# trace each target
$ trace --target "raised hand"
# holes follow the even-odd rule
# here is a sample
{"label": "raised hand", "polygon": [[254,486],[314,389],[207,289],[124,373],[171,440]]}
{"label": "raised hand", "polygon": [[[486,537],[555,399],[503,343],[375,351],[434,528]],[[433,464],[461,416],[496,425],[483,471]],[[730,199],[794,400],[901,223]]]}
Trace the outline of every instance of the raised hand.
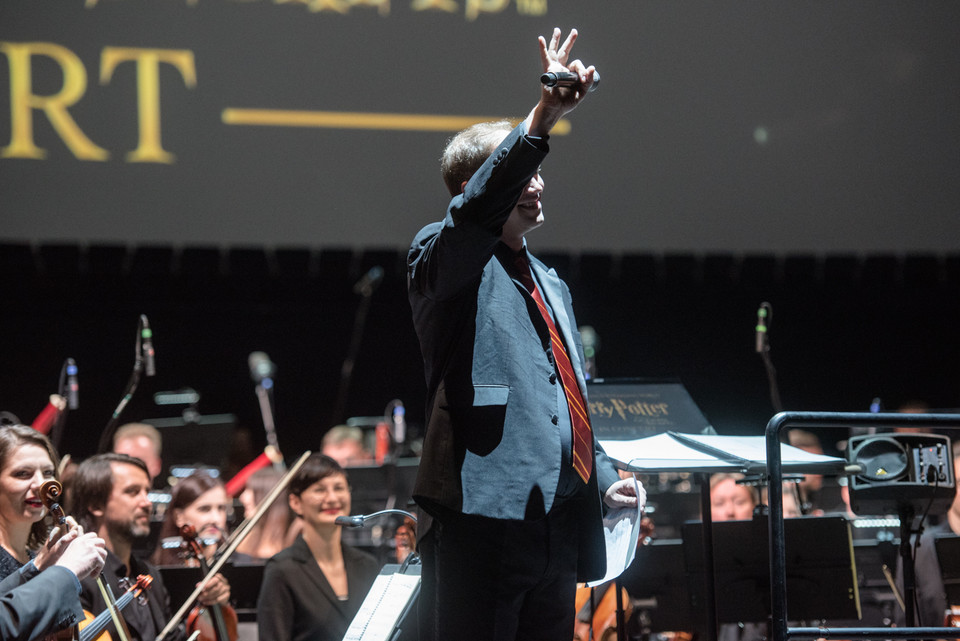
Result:
{"label": "raised hand", "polygon": [[549,42],[542,35],[538,39],[541,62],[543,72],[573,72],[579,76],[580,83],[570,86],[543,87],[540,101],[528,119],[528,134],[535,136],[545,136],[559,119],[574,109],[585,97],[594,81],[596,70],[594,66],[586,66],[578,59],[570,60],[570,53],[578,37],[577,29],[572,29],[564,41],[560,42],[562,34],[560,28],[555,28]]}

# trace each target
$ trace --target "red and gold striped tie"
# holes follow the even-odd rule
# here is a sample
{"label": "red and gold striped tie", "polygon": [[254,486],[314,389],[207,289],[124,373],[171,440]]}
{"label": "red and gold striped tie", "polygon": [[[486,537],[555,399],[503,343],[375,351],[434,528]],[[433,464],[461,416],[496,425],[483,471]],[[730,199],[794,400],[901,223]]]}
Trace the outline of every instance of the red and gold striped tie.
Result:
{"label": "red and gold striped tie", "polygon": [[521,253],[516,256],[516,265],[521,281],[532,295],[549,330],[554,359],[564,390],[570,415],[573,435],[573,467],[586,484],[591,474],[593,457],[592,434],[589,416],[569,356],[548,308],[533,278],[525,254]]}

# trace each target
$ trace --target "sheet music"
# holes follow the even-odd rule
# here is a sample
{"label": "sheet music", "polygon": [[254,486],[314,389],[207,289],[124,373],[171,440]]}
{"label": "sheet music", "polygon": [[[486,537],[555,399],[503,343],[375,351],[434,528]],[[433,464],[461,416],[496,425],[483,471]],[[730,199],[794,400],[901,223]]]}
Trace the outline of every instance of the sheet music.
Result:
{"label": "sheet music", "polygon": [[343,641],[389,641],[396,625],[405,608],[419,586],[421,576],[417,574],[393,574],[379,574],[344,636]]}
{"label": "sheet music", "polygon": [[[636,507],[629,507],[609,510],[603,521],[606,552],[607,557],[606,574],[602,579],[587,583],[587,587],[593,587],[614,579],[625,571],[632,562],[634,558],[639,537],[642,514],[642,507],[639,503]],[[634,477],[635,489],[637,483]],[[638,496],[640,491],[637,487]]]}
{"label": "sheet music", "polygon": [[[761,472],[766,466],[766,442],[764,436],[739,436],[682,434],[679,439],[668,433],[645,438],[630,440],[600,440],[601,445],[608,456],[627,469],[637,471],[703,471],[708,472],[756,470]],[[842,473],[845,461],[839,458],[814,454],[783,444],[781,448],[783,470],[811,473]],[[696,442],[730,454],[732,458],[744,460],[744,464],[723,460],[684,443],[680,439]]]}

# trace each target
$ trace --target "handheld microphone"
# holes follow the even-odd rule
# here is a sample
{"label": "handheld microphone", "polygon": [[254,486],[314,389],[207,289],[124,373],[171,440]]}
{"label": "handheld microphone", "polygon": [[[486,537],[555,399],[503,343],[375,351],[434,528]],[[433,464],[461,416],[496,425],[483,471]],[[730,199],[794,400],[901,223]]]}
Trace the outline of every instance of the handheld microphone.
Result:
{"label": "handheld microphone", "polygon": [[248,361],[251,377],[255,383],[261,384],[265,387],[269,388],[272,383],[272,379],[276,372],[276,366],[265,352],[260,351],[256,351],[249,354]]}
{"label": "handheld microphone", "polygon": [[66,358],[67,389],[67,405],[70,410],[76,410],[79,406],[78,368],[73,358]]}
{"label": "handheld microphone", "polygon": [[756,340],[755,348],[756,352],[761,354],[769,351],[769,347],[767,333],[767,321],[768,317],[772,318],[772,308],[768,302],[762,302],[757,312],[757,320],[755,342]]}
{"label": "handheld microphone", "polygon": [[[549,72],[543,73],[540,77],[540,82],[546,87],[572,87],[580,84],[580,79],[578,74],[570,71],[563,71],[561,72]],[[595,70],[593,84],[588,88],[588,92],[592,92],[596,90],[600,82],[600,75]]]}
{"label": "handheld microphone", "polygon": [[146,315],[141,314],[140,319],[141,329],[140,329],[145,370],[145,375],[150,378],[156,374],[155,363],[155,352],[152,341],[152,332]]}
{"label": "handheld microphone", "polygon": [[378,286],[382,280],[384,272],[381,266],[374,266],[368,270],[354,286],[352,291],[356,294],[360,294],[365,297],[369,297]]}

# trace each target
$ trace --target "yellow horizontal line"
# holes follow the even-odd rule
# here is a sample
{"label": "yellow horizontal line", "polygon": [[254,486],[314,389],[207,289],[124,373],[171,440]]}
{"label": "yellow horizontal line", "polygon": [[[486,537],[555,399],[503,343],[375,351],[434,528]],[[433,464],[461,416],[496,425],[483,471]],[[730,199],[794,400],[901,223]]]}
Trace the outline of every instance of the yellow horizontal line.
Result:
{"label": "yellow horizontal line", "polygon": [[[287,127],[311,127],[345,129],[366,129],[424,131],[459,131],[476,123],[503,119],[498,117],[375,113],[257,109],[227,108],[222,111],[222,121],[229,125],[274,126]],[[554,127],[552,133],[565,136],[571,128],[568,120],[562,119]]]}

